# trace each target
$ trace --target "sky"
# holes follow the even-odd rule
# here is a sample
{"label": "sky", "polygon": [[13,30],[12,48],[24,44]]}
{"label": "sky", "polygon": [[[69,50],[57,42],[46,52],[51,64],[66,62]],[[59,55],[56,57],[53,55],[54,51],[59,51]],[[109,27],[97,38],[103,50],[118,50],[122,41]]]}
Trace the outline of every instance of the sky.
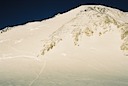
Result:
{"label": "sky", "polygon": [[22,25],[28,22],[39,21],[50,18],[59,13],[63,13],[75,8],[81,5],[94,5],[96,4],[108,6],[119,9],[123,11],[128,11],[128,1],[126,0],[0,0],[0,29],[2,29],[6,27],[10,27],[18,25]]}

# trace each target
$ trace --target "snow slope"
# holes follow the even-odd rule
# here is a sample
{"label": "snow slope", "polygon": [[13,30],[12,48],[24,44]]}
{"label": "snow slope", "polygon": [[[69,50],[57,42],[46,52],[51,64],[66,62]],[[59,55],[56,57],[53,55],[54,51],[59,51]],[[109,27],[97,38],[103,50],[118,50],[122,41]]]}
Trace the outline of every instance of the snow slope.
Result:
{"label": "snow slope", "polygon": [[84,5],[62,14],[59,14],[52,18],[38,22],[33,22],[18,26],[6,28],[0,31],[0,86],[128,86],[128,59],[127,55],[128,51],[128,38],[127,34],[128,28],[128,16],[127,12],[123,12],[119,10],[104,6],[98,5]]}

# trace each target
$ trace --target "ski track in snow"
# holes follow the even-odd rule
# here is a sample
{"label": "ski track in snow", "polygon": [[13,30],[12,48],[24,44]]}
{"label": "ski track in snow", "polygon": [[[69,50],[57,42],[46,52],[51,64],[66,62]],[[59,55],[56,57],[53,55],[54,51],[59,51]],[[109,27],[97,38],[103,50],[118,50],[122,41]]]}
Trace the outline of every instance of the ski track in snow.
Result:
{"label": "ski track in snow", "polygon": [[44,57],[43,62],[43,64],[40,71],[39,72],[35,78],[36,79],[32,79],[34,80],[30,82],[29,85],[30,86],[31,86],[38,80],[40,76],[43,72],[45,70],[46,64],[46,59]]}
{"label": "ski track in snow", "polygon": [[[34,56],[20,55],[18,56],[9,56],[1,58],[0,57],[0,61],[3,60],[13,59],[23,57],[36,60],[37,61],[41,62],[42,61],[38,58]],[[29,84],[29,86],[32,86],[36,81],[37,80],[38,80],[40,76],[43,72],[45,68],[46,64],[46,60],[44,58],[43,60],[43,65],[42,65],[40,70],[36,77],[34,77],[36,78],[32,80]]]}
{"label": "ski track in snow", "polygon": [[7,56],[0,58],[0,60],[5,60],[18,58],[22,57],[23,59],[23,57],[31,59],[36,59],[34,60],[39,61],[39,59],[37,57],[33,56],[29,55],[31,56],[27,55],[18,55],[16,56]]}

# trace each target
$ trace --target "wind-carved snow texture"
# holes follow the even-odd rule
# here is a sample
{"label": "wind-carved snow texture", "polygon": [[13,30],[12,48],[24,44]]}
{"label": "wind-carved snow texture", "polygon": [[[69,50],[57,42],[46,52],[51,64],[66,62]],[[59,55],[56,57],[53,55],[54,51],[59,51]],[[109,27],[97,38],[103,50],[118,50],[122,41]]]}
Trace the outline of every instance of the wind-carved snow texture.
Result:
{"label": "wind-carved snow texture", "polygon": [[124,13],[118,10],[114,10],[115,12],[113,15],[113,9],[104,7],[105,6],[89,6],[91,7],[86,7],[77,14],[76,17],[71,20],[63,25],[56,31],[50,35],[48,39],[44,41],[43,48],[41,52],[42,52],[42,56],[43,55],[54,47],[68,35],[71,34],[74,42],[74,45],[79,45],[78,43],[80,38],[84,37],[82,36],[84,35],[89,37],[90,36],[94,36],[92,35],[96,34],[100,36],[103,35],[108,32],[116,30],[113,28],[113,24],[121,33],[121,38],[124,42],[121,46],[121,50],[125,50],[124,51],[128,50],[128,23],[117,20],[123,15],[125,15]]}

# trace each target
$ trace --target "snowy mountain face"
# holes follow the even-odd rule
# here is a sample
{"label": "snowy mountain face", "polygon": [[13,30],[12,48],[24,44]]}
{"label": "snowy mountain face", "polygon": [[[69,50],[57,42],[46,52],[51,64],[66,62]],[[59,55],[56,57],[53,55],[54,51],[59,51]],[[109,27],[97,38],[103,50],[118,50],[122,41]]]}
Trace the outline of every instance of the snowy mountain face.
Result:
{"label": "snowy mountain face", "polygon": [[113,31],[119,31],[121,35],[121,39],[125,42],[121,45],[121,50],[128,50],[127,41],[127,33],[128,25],[127,21],[121,19],[126,15],[126,14],[122,12],[118,11],[120,10],[115,10],[108,8],[100,6],[96,6],[88,7],[83,6],[81,7],[80,8],[80,12],[76,14],[77,15],[73,18],[67,23],[63,25],[57,30],[53,33],[51,35],[47,41],[46,39],[46,41],[43,48],[42,53],[43,54],[53,48],[58,42],[62,41],[65,36],[71,34],[75,45],[78,45],[79,40],[83,35],[88,36],[99,35],[99,36],[103,35],[108,32]]}
{"label": "snowy mountain face", "polygon": [[127,86],[128,84],[128,60],[127,56],[128,50],[128,12],[123,12],[119,10],[104,6],[98,5],[84,5],[65,13],[56,15],[55,17],[39,22],[33,22],[18,26],[6,28],[0,31],[0,86]]}

